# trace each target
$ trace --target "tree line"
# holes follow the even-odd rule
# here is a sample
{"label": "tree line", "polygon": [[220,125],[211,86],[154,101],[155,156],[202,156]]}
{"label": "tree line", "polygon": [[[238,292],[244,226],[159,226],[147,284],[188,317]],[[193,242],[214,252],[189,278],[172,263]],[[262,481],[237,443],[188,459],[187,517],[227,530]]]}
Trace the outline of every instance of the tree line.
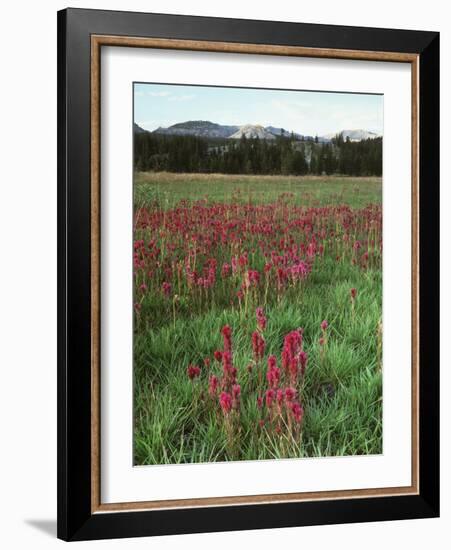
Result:
{"label": "tree line", "polygon": [[134,133],[134,168],[138,171],[197,172],[206,173],[307,175],[340,174],[354,176],[382,176],[382,137],[353,142],[339,134],[329,142],[321,143],[318,139],[302,141],[292,136],[280,136],[271,141],[244,137],[238,140],[222,139],[210,140],[194,136],[172,136],[147,133]]}

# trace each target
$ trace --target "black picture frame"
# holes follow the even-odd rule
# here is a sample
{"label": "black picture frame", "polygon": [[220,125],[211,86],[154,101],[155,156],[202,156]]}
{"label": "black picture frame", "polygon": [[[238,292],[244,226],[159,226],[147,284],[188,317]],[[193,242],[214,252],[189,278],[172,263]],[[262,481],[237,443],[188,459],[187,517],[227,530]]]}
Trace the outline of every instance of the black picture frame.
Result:
{"label": "black picture frame", "polygon": [[[283,527],[309,525],[437,517],[439,513],[439,33],[431,32],[184,16],[77,9],[58,11],[58,537],[65,540],[80,540]],[[91,38],[93,34],[138,37],[146,37],[370,51],[413,53],[419,56],[419,330],[420,339],[419,354],[420,375],[419,388],[419,495],[317,501],[102,513],[91,513],[91,296],[90,169],[91,149],[90,86]]]}

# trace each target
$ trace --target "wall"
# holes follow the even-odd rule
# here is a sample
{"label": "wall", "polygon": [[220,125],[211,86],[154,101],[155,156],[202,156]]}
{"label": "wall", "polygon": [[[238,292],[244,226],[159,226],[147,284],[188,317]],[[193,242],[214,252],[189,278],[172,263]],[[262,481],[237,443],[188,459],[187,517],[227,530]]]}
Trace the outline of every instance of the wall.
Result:
{"label": "wall", "polygon": [[[2,10],[0,111],[1,169],[0,226],[2,261],[0,272],[0,351],[1,357],[0,410],[2,451],[0,461],[0,509],[2,546],[8,550],[18,548],[49,549],[63,544],[55,539],[56,497],[56,10],[66,7],[64,2],[54,0],[38,3],[29,1],[5,4]],[[223,3],[200,1],[187,3],[180,0],[79,2],[72,0],[70,6],[203,15],[434,30],[442,32],[442,212],[450,201],[449,125],[450,119],[450,83],[451,21],[446,12],[446,3],[436,0],[397,3],[387,0],[371,3],[354,0],[312,2],[304,3],[281,0],[274,2],[229,0]],[[444,394],[442,401],[442,519],[374,524],[301,528],[281,530],[167,537],[151,540],[104,541],[97,544],[114,548],[143,548],[152,542],[154,548],[220,548],[254,546],[261,549],[279,546],[361,549],[403,546],[414,550],[428,546],[442,548],[444,536],[449,538],[451,517],[449,464],[450,460],[450,398]],[[442,280],[450,280],[450,217],[442,218],[442,267]],[[442,291],[442,335],[449,338],[450,320],[450,292],[448,284]],[[450,351],[443,346],[442,394],[450,386]],[[27,133],[27,143],[19,146],[24,129]],[[85,543],[84,548],[94,547],[94,543]]]}

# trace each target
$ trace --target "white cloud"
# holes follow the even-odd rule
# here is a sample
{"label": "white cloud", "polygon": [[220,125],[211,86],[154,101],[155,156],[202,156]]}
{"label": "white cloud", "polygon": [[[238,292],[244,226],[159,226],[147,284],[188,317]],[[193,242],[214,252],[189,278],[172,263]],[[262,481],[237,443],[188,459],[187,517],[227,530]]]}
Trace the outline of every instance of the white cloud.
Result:
{"label": "white cloud", "polygon": [[169,101],[188,101],[193,99],[197,96],[193,95],[186,95],[176,96],[174,95],[168,98]]}
{"label": "white cloud", "polygon": [[270,103],[275,109],[279,109],[285,111],[290,111],[304,109],[309,109],[313,106],[311,102],[300,99],[290,100],[285,100],[273,99]]}
{"label": "white cloud", "polygon": [[160,91],[158,92],[148,92],[148,95],[152,97],[166,97],[171,96],[171,93],[169,92],[164,91]]}
{"label": "white cloud", "polygon": [[[191,94],[179,95],[175,95],[169,91],[147,91],[147,96],[158,98],[167,98],[168,101],[188,101],[195,98],[196,96]],[[141,92],[135,92],[135,96],[140,96],[145,95]]]}

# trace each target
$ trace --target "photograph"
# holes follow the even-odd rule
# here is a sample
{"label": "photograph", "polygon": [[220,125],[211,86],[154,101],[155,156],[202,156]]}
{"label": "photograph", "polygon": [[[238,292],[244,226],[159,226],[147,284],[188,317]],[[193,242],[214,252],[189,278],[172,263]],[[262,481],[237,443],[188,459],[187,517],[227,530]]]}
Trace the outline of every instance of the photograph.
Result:
{"label": "photograph", "polygon": [[[343,21],[342,9],[330,2],[331,22],[323,22],[324,5],[315,17],[266,17],[260,8],[232,16],[200,9],[194,14],[69,8],[57,11],[57,206],[57,250],[57,432],[57,538],[67,541],[179,536],[266,532],[311,526],[305,533],[338,524],[352,535],[359,523],[380,522],[410,526],[440,516],[440,103],[440,33],[432,19],[390,10]],[[49,135],[38,143],[51,143],[55,125],[41,123]],[[28,94],[30,87],[17,85],[12,92]],[[17,411],[17,395],[11,392],[11,411]],[[30,247],[41,260],[42,246]]]}
{"label": "photograph", "polygon": [[382,280],[383,95],[311,90],[286,90],[133,82],[133,278],[134,466],[151,465],[378,455],[383,453]]}

